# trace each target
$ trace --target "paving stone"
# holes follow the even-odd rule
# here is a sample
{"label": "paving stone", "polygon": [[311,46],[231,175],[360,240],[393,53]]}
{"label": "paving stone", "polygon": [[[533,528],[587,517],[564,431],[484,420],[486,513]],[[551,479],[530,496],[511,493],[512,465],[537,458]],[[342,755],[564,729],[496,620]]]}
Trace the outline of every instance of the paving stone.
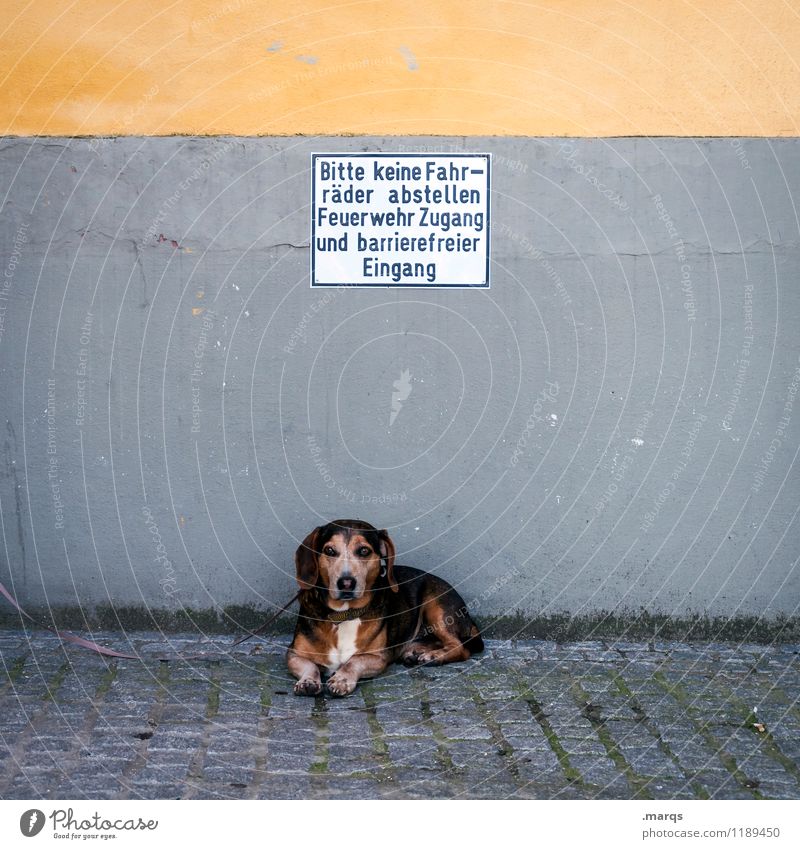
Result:
{"label": "paving stone", "polygon": [[441,778],[418,778],[405,775],[399,778],[399,788],[405,798],[424,800],[432,799],[453,798],[459,794],[459,790],[453,783]]}
{"label": "paving stone", "polygon": [[184,786],[180,783],[167,783],[160,780],[154,781],[141,781],[132,783],[129,787],[129,794],[131,798],[154,799],[181,799],[184,791]]}
{"label": "paving stone", "polygon": [[440,769],[437,759],[437,748],[435,742],[429,739],[419,738],[414,739],[408,738],[387,740],[390,760],[400,767],[414,766],[412,767],[434,770]]}
{"label": "paving stone", "polygon": [[789,799],[796,800],[798,797],[798,786],[797,782],[790,781],[786,782],[766,779],[760,781],[757,790],[764,796],[770,799]]}
{"label": "paving stone", "polygon": [[464,790],[460,793],[455,794],[454,798],[489,799],[534,798],[534,797],[523,797],[519,795],[523,790],[515,782],[508,780],[501,780],[496,775],[488,779],[479,778],[468,773],[464,777]]}
{"label": "paving stone", "polygon": [[[152,632],[130,634],[131,644],[145,659],[110,661],[62,645],[52,635],[0,630],[0,647],[7,667],[24,654],[27,660],[12,685],[0,675],[0,713],[3,717],[3,743],[0,747],[0,798],[205,798],[209,799],[378,798],[630,798],[637,790],[654,799],[696,798],[699,791],[717,799],[796,798],[800,790],[800,717],[795,702],[800,686],[800,647],[749,644],[653,642],[618,639],[558,644],[544,641],[488,641],[486,653],[461,665],[410,670],[397,665],[342,700],[296,698],[283,660],[288,637],[261,642],[258,654],[231,649],[231,640],[194,634],[164,635]],[[744,724],[753,711],[770,732],[762,737]],[[120,646],[119,635],[105,632],[94,637]],[[189,661],[177,655],[204,652],[206,659]],[[161,663],[166,652],[176,659]]]}
{"label": "paving stone", "polygon": [[262,799],[299,799],[316,798],[311,794],[312,786],[308,776],[274,775],[264,781],[257,789],[255,798]]}
{"label": "paving stone", "polygon": [[337,799],[379,799],[383,797],[383,792],[380,783],[373,779],[349,779],[345,778],[329,784],[326,798]]}
{"label": "paving stone", "polygon": [[473,740],[492,740],[492,731],[479,720],[475,721],[470,721],[454,720],[447,722],[443,722],[443,734],[450,739]]}
{"label": "paving stone", "polygon": [[448,747],[448,751],[455,766],[459,768],[466,768],[478,764],[482,765],[484,760],[500,764],[501,760],[496,747],[491,742],[477,741],[460,741],[451,743]]}
{"label": "paving stone", "polygon": [[643,785],[649,795],[656,799],[695,799],[696,795],[690,784],[679,779],[669,779],[659,778],[646,781]]}
{"label": "paving stone", "polygon": [[577,771],[584,782],[602,786],[612,783],[621,777],[615,763],[609,757],[592,757],[585,755],[570,755],[569,760],[570,766]]}

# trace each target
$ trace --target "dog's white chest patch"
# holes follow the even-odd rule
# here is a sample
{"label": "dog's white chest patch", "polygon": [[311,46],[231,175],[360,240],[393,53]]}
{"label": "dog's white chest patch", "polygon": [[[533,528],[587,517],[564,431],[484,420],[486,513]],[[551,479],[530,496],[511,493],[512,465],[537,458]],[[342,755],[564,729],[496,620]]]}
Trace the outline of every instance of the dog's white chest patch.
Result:
{"label": "dog's white chest patch", "polygon": [[335,670],[349,660],[356,653],[356,639],[360,623],[360,619],[353,619],[353,620],[342,622],[336,628],[337,643],[329,652],[327,668],[330,670]]}

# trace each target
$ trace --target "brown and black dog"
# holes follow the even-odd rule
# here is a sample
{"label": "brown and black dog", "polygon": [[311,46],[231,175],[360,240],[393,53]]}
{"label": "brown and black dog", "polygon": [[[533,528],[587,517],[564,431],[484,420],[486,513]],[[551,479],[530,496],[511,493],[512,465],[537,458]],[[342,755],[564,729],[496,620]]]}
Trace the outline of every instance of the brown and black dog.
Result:
{"label": "brown and black dog", "polygon": [[318,695],[323,689],[321,670],[331,674],[324,687],[333,697],[352,694],[359,679],[377,676],[393,663],[436,665],[465,660],[484,649],[483,641],[459,594],[444,579],[408,566],[395,565],[395,547],[387,532],[360,520],[337,520],[313,530],[298,547],[295,558],[300,607],[295,633],[286,657],[289,670],[298,680],[293,691],[298,695]]}

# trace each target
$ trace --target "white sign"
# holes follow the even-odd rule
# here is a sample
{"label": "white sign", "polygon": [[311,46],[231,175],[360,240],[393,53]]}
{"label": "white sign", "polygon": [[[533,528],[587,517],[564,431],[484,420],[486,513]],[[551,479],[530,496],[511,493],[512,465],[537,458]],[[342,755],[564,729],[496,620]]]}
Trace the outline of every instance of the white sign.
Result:
{"label": "white sign", "polygon": [[490,154],[341,154],[312,154],[312,223],[311,286],[444,287],[489,287]]}

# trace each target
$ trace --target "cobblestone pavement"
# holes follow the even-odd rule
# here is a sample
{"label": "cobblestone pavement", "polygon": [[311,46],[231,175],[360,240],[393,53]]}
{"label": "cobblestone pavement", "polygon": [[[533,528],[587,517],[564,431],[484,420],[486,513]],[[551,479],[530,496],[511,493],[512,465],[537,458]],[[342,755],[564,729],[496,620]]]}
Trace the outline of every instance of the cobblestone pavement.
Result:
{"label": "cobblestone pavement", "polygon": [[[73,647],[65,648],[50,634],[0,630],[4,675],[0,689],[0,798],[95,799],[166,798],[798,798],[800,790],[800,646],[778,646],[595,641],[578,643],[488,641],[486,653],[463,664],[410,670],[396,665],[380,678],[360,684],[354,696],[344,699],[294,697],[283,657],[288,638],[246,643],[232,651],[230,638],[137,633],[130,640],[141,660],[109,660]],[[119,633],[93,636],[115,647],[126,645]]]}

